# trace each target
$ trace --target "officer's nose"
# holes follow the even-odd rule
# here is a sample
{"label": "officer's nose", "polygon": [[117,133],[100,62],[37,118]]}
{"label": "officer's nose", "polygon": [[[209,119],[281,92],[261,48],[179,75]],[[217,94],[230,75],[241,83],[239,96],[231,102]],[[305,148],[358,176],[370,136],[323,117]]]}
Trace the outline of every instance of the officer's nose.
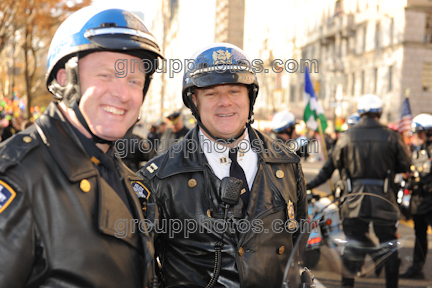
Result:
{"label": "officer's nose", "polygon": [[229,92],[222,92],[220,95],[219,100],[218,102],[219,106],[226,107],[231,105],[232,104],[231,99],[229,96]]}
{"label": "officer's nose", "polygon": [[114,81],[110,88],[110,92],[113,97],[117,98],[122,102],[127,102],[130,98],[130,93],[128,83],[129,82],[125,79],[118,79],[118,81]]}

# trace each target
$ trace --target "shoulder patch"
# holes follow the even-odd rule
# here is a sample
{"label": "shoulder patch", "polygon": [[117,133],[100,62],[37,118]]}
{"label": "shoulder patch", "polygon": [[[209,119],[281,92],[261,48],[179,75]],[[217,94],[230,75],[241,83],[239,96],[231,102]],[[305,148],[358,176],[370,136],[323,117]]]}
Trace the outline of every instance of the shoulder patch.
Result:
{"label": "shoulder patch", "polygon": [[137,181],[132,181],[131,183],[134,190],[138,198],[144,198],[148,199],[151,193],[150,192],[143,184]]}
{"label": "shoulder patch", "polygon": [[0,180],[0,213],[2,213],[14,199],[16,195],[16,193],[9,185],[4,182]]}

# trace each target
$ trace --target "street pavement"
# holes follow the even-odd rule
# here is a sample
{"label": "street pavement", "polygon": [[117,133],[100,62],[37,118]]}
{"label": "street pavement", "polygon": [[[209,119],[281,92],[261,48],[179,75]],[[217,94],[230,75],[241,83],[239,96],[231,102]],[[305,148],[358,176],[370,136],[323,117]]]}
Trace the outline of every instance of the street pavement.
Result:
{"label": "street pavement", "polygon": [[[428,257],[426,259],[426,263],[424,268],[424,272],[426,279],[419,280],[409,279],[399,279],[399,287],[406,288],[418,288],[423,287],[432,288],[432,234],[429,229]],[[374,274],[374,272],[369,273],[364,277],[360,278],[356,278],[355,288],[377,287],[379,282],[384,288],[385,279],[384,270],[378,279]],[[412,262],[412,256],[414,245],[414,239],[410,238],[399,251],[399,256],[402,260],[402,264],[400,268],[400,273],[404,272]],[[338,287],[340,275],[333,273],[317,271],[315,277],[320,283],[321,287]],[[302,166],[304,175],[307,182],[311,181],[319,172],[325,161],[310,162],[302,160]],[[409,235],[413,235],[413,221],[401,221],[397,232],[400,237],[404,237]],[[322,195],[328,195],[332,193],[328,181],[320,186],[315,188],[313,192]],[[334,184],[340,179],[338,171],[334,171],[332,178]],[[315,272],[313,268],[311,272]],[[319,267],[320,263],[316,266]]]}

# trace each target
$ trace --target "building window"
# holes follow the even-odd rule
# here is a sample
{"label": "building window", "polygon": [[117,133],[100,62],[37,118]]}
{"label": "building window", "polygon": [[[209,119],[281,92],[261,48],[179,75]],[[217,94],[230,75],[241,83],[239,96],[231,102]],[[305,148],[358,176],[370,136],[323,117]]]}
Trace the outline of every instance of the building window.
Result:
{"label": "building window", "polygon": [[296,93],[296,85],[290,85],[290,102],[295,102],[296,100],[295,93],[296,95],[295,91]]}
{"label": "building window", "polygon": [[388,92],[392,91],[392,84],[393,70],[393,66],[389,66],[388,69]]}
{"label": "building window", "polygon": [[352,75],[351,80],[352,78],[351,87],[351,95],[354,96],[355,94],[355,73],[352,73]]}
{"label": "building window", "polygon": [[365,51],[366,45],[366,38],[367,30],[367,26],[364,26],[363,29],[363,33],[361,52],[365,52],[366,50]]}
{"label": "building window", "polygon": [[363,70],[361,73],[361,92],[362,96],[364,94],[365,78],[365,73]]}
{"label": "building window", "polygon": [[373,72],[374,80],[374,87],[373,89],[374,93],[377,93],[378,76],[378,68],[374,68]]}
{"label": "building window", "polygon": [[389,37],[389,41],[390,45],[393,45],[394,31],[394,18],[391,18],[389,33],[390,33]]}
{"label": "building window", "polygon": [[171,22],[177,13],[178,11],[178,0],[170,0],[170,11],[171,11],[170,16],[170,20]]}
{"label": "building window", "polygon": [[348,74],[344,74],[343,79],[343,86],[342,84],[343,89],[342,91],[344,96],[348,94]]}
{"label": "building window", "polygon": [[432,43],[432,14],[427,14],[426,17],[425,34],[425,43]]}
{"label": "building window", "polygon": [[282,88],[282,74],[280,73],[276,73],[276,85],[275,85],[277,90],[281,90]]}
{"label": "building window", "polygon": [[426,61],[423,65],[422,84],[423,82],[423,91],[432,91],[432,63],[427,63]]}
{"label": "building window", "polygon": [[379,48],[380,46],[381,31],[380,22],[377,22],[375,25],[375,49]]}
{"label": "building window", "polygon": [[354,31],[349,37],[347,43],[347,54],[350,54],[355,53],[356,45],[356,36]]}

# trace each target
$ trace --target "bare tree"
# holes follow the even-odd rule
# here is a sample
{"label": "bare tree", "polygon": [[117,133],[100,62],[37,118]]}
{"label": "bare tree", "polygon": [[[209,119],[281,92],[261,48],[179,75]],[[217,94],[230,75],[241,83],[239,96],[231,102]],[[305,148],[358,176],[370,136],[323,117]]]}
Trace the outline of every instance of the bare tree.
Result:
{"label": "bare tree", "polygon": [[[25,116],[27,118],[31,117],[30,109],[33,105],[33,99],[40,93],[48,95],[47,89],[38,89],[45,81],[45,61],[49,45],[54,34],[57,28],[63,20],[75,11],[90,4],[92,0],[65,0],[61,1],[55,0],[1,0],[0,7],[6,6],[2,15],[0,11],[0,54],[3,47],[11,46],[8,51],[14,51],[10,57],[15,57],[12,59],[15,63],[15,58],[22,62],[23,70],[23,74],[20,78],[24,84],[22,89],[27,101]],[[0,71],[0,87],[4,97],[7,90],[6,82]],[[12,73],[12,80],[16,76]],[[3,27],[7,25],[9,29]],[[9,5],[5,4],[10,1]]]}

